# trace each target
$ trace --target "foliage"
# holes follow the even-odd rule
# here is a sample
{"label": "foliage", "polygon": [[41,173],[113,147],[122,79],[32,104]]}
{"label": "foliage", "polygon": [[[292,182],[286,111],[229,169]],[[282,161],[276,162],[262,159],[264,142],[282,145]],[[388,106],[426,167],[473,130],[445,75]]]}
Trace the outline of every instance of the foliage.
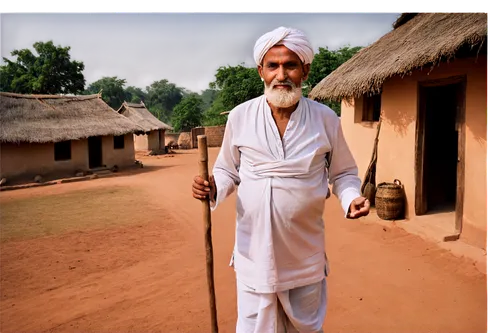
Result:
{"label": "foliage", "polygon": [[208,110],[210,108],[217,97],[219,93],[219,91],[214,89],[210,89],[210,88],[203,91],[202,92],[200,96],[202,100],[204,105],[203,106],[204,111]]}
{"label": "foliage", "polygon": [[[303,95],[307,96],[314,87],[322,80],[341,65],[348,60],[362,48],[360,47],[353,47],[345,46],[334,51],[330,51],[327,47],[320,47],[318,53],[316,53],[312,62],[310,72],[308,78],[304,84],[306,87],[303,91]],[[328,101],[324,103],[333,109],[336,113],[340,115],[340,103],[336,101]]]}
{"label": "foliage", "polygon": [[182,100],[184,94],[193,94],[187,90],[179,87],[165,79],[153,82],[150,86],[147,86],[145,91],[140,88],[133,86],[125,87],[126,80],[115,77],[104,77],[89,86],[85,92],[87,94],[97,93],[102,90],[102,99],[115,109],[118,109],[124,101],[136,103],[144,102],[150,112],[158,119],[166,123],[170,123],[173,108]]}
{"label": "foliage", "polygon": [[181,102],[176,105],[173,110],[172,117],[172,124],[176,132],[183,131],[188,131],[195,127],[201,126],[202,116],[203,116],[202,112],[203,102],[199,95],[195,94],[190,94],[182,99]]}
{"label": "foliage", "polygon": [[[209,84],[209,89],[202,92],[202,98],[205,103],[205,111],[203,115],[203,125],[208,126],[224,125],[227,120],[227,115],[220,115],[221,112],[231,110],[236,106],[242,103],[259,96],[263,94],[263,84],[260,79],[257,69],[246,67],[241,64],[237,66],[223,66],[218,68],[215,76],[215,80]],[[211,103],[209,107],[207,105],[209,101]]]}
{"label": "foliage", "polygon": [[176,86],[175,84],[171,83],[166,79],[161,79],[163,80],[153,82],[151,85],[146,87],[146,104],[150,110],[154,110],[157,114],[157,118],[164,122],[169,122],[174,108],[183,98],[183,89]]}
{"label": "foliage", "polygon": [[220,67],[217,71],[215,77],[215,81],[210,83],[209,88],[219,90],[216,100],[221,100],[219,101],[226,112],[232,109],[237,105],[259,96],[263,94],[263,84],[256,68],[250,68],[242,65],[232,67],[228,66]]}
{"label": "foliage", "polygon": [[95,94],[101,91],[102,95],[102,99],[110,106],[114,109],[117,110],[126,99],[126,94],[124,88],[126,81],[125,79],[119,79],[115,76],[113,77],[104,77],[92,83],[91,83],[84,93],[89,94]]}
{"label": "foliage", "polygon": [[11,52],[12,57],[16,57],[15,62],[3,57],[5,64],[0,66],[0,90],[5,91],[24,94],[77,94],[83,91],[85,86],[85,81],[83,73],[84,67],[83,62],[76,61],[72,61],[69,53],[70,47],[55,46],[52,41],[46,42],[37,42],[32,45],[37,54],[33,54],[31,50],[27,49],[15,50]]}
{"label": "foliage", "polygon": [[131,86],[129,86],[125,88],[125,101],[133,103],[140,103],[141,101],[145,102],[146,101],[147,93],[141,89],[137,87]]}
{"label": "foliage", "polygon": [[220,99],[216,99],[213,103],[211,107],[203,113],[203,117],[202,122],[203,126],[212,126],[225,125],[227,121],[227,115],[221,115],[220,113],[227,110],[223,107],[222,102]]}

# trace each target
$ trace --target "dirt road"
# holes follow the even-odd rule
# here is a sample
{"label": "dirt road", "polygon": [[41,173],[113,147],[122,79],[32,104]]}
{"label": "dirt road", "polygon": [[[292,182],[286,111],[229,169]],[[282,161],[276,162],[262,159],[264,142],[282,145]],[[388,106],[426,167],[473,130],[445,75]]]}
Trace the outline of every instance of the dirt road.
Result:
{"label": "dirt road", "polygon": [[[201,204],[190,196],[191,179],[198,169],[196,151],[183,151],[171,157],[143,157],[145,167],[141,173],[74,183],[0,193],[0,204],[25,198],[118,186],[137,189],[137,201],[123,200],[122,207],[113,200],[113,206],[101,203],[106,212],[133,207],[127,215],[130,220],[122,226],[108,225],[102,228],[90,228],[35,238],[6,241],[0,245],[1,289],[0,310],[1,332],[210,332],[209,304],[206,284],[203,229],[201,218]],[[373,223],[369,217],[356,221],[344,220],[336,198],[328,200],[325,217],[327,233],[327,251],[330,261],[331,273],[328,279],[329,298],[325,332],[408,333],[412,332],[475,333],[486,332],[486,276],[476,270],[471,261],[460,259],[440,248],[398,228]],[[233,195],[212,214],[215,269],[215,283],[220,332],[234,332],[236,317],[236,303],[234,273],[228,266],[234,239],[235,199]],[[82,202],[79,212],[89,219],[100,217],[104,210],[90,209]],[[210,165],[214,162],[218,149],[210,149]]]}

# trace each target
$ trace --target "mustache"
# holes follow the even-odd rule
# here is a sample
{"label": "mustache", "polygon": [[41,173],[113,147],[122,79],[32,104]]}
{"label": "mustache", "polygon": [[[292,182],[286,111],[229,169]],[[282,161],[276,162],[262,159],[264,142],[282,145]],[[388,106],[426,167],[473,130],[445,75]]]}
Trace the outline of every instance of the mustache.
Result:
{"label": "mustache", "polygon": [[272,81],[270,85],[270,88],[274,88],[274,86],[279,85],[284,85],[289,86],[293,88],[296,88],[296,86],[292,81],[288,79],[284,81],[279,81],[275,79],[275,80]]}

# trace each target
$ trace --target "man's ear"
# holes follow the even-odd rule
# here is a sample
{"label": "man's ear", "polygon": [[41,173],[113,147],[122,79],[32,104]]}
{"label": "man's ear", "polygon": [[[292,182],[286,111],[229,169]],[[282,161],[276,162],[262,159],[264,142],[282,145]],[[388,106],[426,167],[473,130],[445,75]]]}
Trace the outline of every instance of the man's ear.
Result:
{"label": "man's ear", "polygon": [[303,65],[303,70],[304,74],[303,77],[303,81],[305,81],[309,78],[308,77],[310,70],[310,64],[305,64],[307,65]]}
{"label": "man's ear", "polygon": [[257,70],[258,68],[258,72],[262,80],[263,76],[263,72],[262,74],[263,69],[262,65],[258,65]]}

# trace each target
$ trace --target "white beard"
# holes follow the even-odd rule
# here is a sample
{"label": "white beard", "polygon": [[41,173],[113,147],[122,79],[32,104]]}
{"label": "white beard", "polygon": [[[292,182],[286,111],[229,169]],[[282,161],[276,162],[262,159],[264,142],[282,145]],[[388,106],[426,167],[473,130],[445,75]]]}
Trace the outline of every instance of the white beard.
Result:
{"label": "white beard", "polygon": [[[273,80],[270,85],[265,84],[265,89],[264,93],[269,103],[276,107],[283,108],[287,108],[292,106],[298,102],[302,96],[302,86],[297,87],[294,83],[288,80],[284,82],[280,82],[276,80]],[[287,84],[293,88],[289,91],[284,89],[273,89],[273,87],[278,84]]]}

